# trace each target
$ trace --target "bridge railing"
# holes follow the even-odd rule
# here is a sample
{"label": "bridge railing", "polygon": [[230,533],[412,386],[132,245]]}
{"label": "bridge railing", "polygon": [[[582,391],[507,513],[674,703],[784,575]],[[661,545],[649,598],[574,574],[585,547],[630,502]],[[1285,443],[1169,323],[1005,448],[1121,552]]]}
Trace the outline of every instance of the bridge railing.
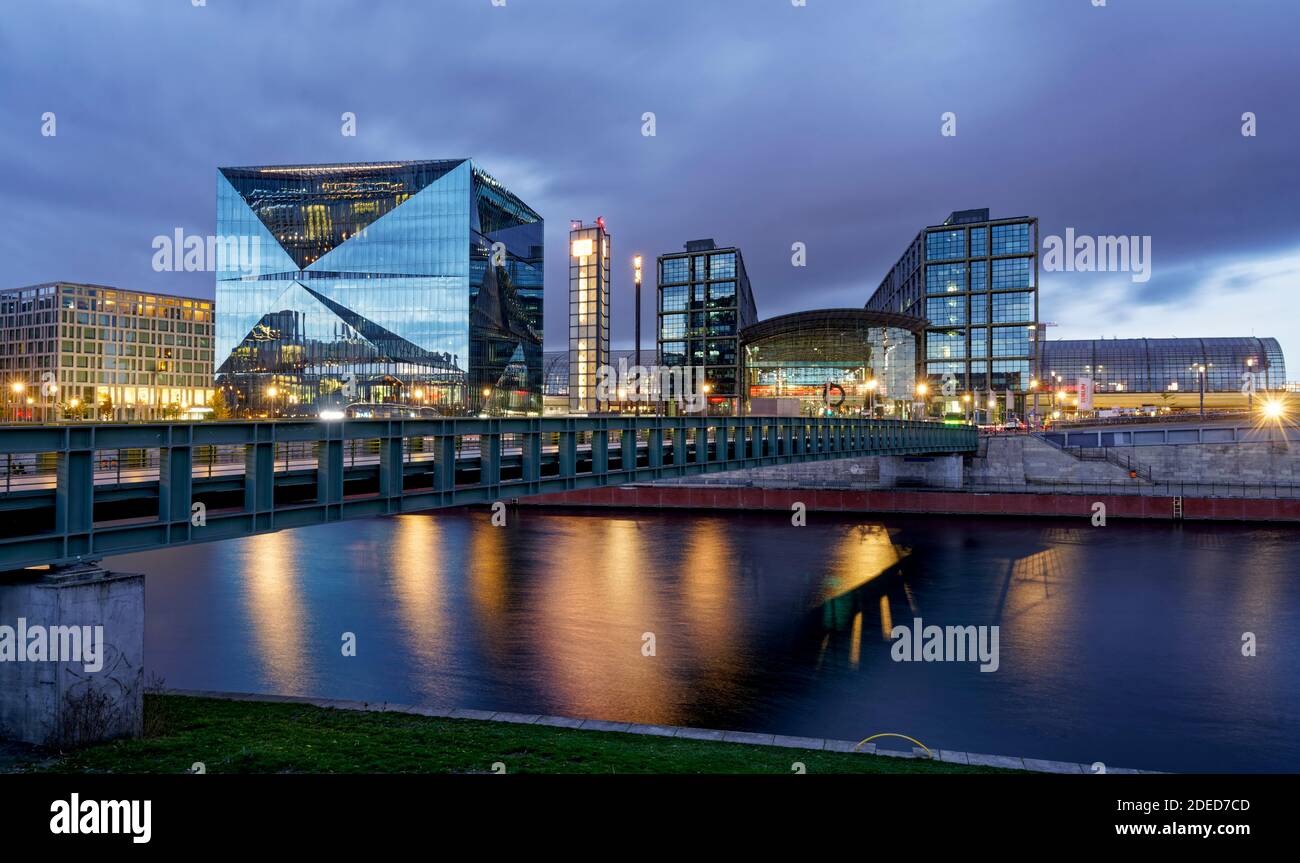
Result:
{"label": "bridge railing", "polygon": [[551,492],[785,463],[857,456],[975,452],[977,430],[934,423],[853,418],[679,417],[532,418],[293,421],[0,427],[0,451],[8,467],[0,511],[0,569],[97,558],[107,554],[234,537],[311,524],[515,498]]}

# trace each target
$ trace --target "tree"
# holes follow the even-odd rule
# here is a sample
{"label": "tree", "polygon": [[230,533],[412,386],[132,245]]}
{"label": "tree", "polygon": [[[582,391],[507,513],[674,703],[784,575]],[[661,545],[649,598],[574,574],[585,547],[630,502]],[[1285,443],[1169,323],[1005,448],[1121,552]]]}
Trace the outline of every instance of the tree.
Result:
{"label": "tree", "polygon": [[99,418],[103,421],[113,421],[115,413],[115,407],[113,402],[111,396],[106,394],[98,405],[98,412]]}
{"label": "tree", "polygon": [[231,414],[230,408],[227,402],[224,388],[219,387],[214,392],[208,404],[213,412],[211,418],[219,420],[230,418]]}

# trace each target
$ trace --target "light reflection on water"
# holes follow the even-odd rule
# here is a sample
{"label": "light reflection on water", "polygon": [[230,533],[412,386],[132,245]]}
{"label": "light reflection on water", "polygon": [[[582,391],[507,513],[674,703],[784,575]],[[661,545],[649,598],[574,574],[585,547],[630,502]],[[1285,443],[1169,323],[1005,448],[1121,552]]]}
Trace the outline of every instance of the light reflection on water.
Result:
{"label": "light reflection on water", "polygon": [[[540,713],[856,739],[884,730],[905,732],[930,746],[1157,769],[1300,770],[1294,727],[1300,715],[1300,531],[1224,525],[1111,524],[1105,530],[1053,521],[815,518],[795,529],[783,514],[625,513],[594,515],[525,509],[511,512],[509,527],[493,528],[486,512],[452,512],[359,521],[111,559],[110,566],[147,573],[147,669],[179,688],[266,692]],[[889,629],[919,617],[935,625],[1000,625],[1000,669],[986,675],[973,663],[893,663]],[[1259,656],[1239,655],[1244,631],[1258,634]],[[341,656],[346,632],[356,633],[358,656]],[[642,651],[653,635],[654,656]]]}

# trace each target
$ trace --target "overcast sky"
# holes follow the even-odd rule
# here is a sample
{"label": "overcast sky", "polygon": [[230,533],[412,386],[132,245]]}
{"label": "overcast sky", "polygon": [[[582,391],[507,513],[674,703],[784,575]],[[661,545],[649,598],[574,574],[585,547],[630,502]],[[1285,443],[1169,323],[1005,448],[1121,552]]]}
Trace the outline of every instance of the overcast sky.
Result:
{"label": "overcast sky", "polygon": [[[0,18],[0,154],[3,158],[0,286],[70,280],[212,297],[212,273],[154,273],[152,239],[159,234],[214,232],[216,166],[473,157],[547,219],[547,348],[564,347],[568,220],[606,217],[618,262],[680,249],[685,240],[705,236],[743,248],[761,317],[815,307],[860,306],[919,229],[963,208],[990,207],[995,216],[1037,215],[1043,234],[1151,235],[1151,280],[1135,284],[1126,273],[1043,273],[1041,317],[1058,323],[1051,337],[1272,335],[1281,339],[1296,380],[1300,370],[1300,1],[1278,0],[1072,0],[806,0],[573,0],[238,0],[95,0],[6,0]],[[633,333],[630,267],[614,268],[614,346],[629,347]],[[791,243],[807,243],[807,267],[791,267]],[[644,332],[653,338],[653,291],[646,291]],[[339,134],[346,110],[357,116],[356,137]],[[57,136],[41,136],[43,113],[56,114]],[[1242,136],[1242,114],[1257,115],[1258,135]],[[943,113],[956,114],[956,136],[941,135]],[[656,114],[656,135],[641,134],[646,111]]]}

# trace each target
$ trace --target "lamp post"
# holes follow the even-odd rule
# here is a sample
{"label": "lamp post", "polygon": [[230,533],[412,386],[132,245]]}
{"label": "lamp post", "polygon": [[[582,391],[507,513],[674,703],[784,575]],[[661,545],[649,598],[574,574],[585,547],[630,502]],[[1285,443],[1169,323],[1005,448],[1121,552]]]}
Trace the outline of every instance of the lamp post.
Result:
{"label": "lamp post", "polygon": [[1199,396],[1199,405],[1200,417],[1203,421],[1205,417],[1205,394],[1207,369],[1213,363],[1205,364],[1204,363],[1190,367],[1198,372]]}
{"label": "lamp post", "polygon": [[1254,369],[1254,365],[1255,361],[1253,357],[1246,360],[1247,372],[1249,378],[1247,391],[1248,399],[1248,412],[1253,413],[1253,393],[1255,388]]}
{"label": "lamp post", "polygon": [[634,354],[635,360],[634,365],[641,367],[641,298],[642,276],[642,255],[637,255],[633,257],[635,296],[635,313]]}
{"label": "lamp post", "polygon": [[866,384],[869,396],[869,414],[871,418],[875,419],[875,397],[879,384],[877,379],[871,378]]}
{"label": "lamp post", "polygon": [[972,397],[969,392],[962,395],[963,400],[965,407],[965,416],[968,423],[971,421],[971,409]]}

